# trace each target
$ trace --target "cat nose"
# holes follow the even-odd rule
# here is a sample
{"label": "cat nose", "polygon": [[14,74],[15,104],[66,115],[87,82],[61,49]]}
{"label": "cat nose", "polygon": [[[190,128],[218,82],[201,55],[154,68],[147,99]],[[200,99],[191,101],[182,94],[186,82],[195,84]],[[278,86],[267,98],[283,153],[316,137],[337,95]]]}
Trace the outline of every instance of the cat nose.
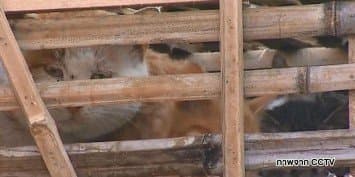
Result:
{"label": "cat nose", "polygon": [[70,107],[66,109],[70,110],[68,111],[71,112],[73,114],[75,114],[79,112],[81,108],[82,107]]}

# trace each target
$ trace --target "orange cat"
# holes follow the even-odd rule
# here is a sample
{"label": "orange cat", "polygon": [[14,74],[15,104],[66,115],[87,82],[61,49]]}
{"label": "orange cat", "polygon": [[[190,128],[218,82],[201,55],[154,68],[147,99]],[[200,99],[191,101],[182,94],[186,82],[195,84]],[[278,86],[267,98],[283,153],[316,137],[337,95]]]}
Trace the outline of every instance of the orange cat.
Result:
{"label": "orange cat", "polygon": [[[119,136],[115,138],[121,140],[134,139],[139,139],[162,138],[175,137],[208,133],[217,133],[221,132],[221,106],[219,99],[212,100],[190,101],[168,101],[157,103],[144,103],[142,110],[136,118],[128,125],[124,129],[120,131]],[[177,74],[200,73],[204,72],[202,68],[197,64],[190,61],[189,57],[184,60],[172,60],[168,54],[161,54],[148,49],[145,54],[145,59],[149,67],[150,74],[155,75]],[[244,121],[245,127],[245,132],[250,133],[260,132],[260,122],[258,118],[259,115],[267,104],[275,98],[275,96],[265,96],[247,100],[246,99],[244,113],[245,117]]]}

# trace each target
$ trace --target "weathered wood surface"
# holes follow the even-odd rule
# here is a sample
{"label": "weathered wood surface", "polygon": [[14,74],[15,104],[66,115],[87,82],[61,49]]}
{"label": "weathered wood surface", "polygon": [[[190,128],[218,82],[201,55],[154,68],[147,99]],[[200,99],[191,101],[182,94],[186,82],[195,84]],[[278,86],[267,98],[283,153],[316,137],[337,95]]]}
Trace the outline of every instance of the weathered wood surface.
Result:
{"label": "weathered wood surface", "polygon": [[25,60],[8,23],[2,4],[0,4],[0,54],[4,67],[7,72],[12,88],[12,89],[17,101],[21,106],[22,110],[26,116],[31,133],[40,151],[48,169],[52,177],[76,177],[75,172],[66,152],[65,152],[63,144],[59,136],[55,123],[42,100],[34,82]]}
{"label": "weathered wood surface", "polygon": [[[349,127],[350,129],[354,129],[355,127],[355,90],[349,90]],[[349,42],[349,63],[355,63],[355,37],[353,36],[352,36],[348,38]],[[350,170],[351,174],[355,174],[355,168],[351,168]]]}
{"label": "weathered wood surface", "polygon": [[244,70],[243,47],[243,25],[242,20],[243,16],[242,9],[242,0],[236,0],[232,1],[228,0],[220,0],[220,39],[221,61],[221,86],[222,120],[222,132],[223,139],[222,143],[223,165],[223,177],[245,177],[244,156],[244,87]]}
{"label": "weathered wood surface", "polygon": [[[276,50],[268,49],[264,50],[257,50],[244,52],[244,57],[243,55],[244,63],[244,69],[248,70],[255,69],[265,69],[272,68],[273,66],[273,61],[276,56],[277,52]],[[209,52],[205,53],[194,53],[186,59],[190,60],[195,63],[199,64],[205,71],[210,72],[220,71],[221,69],[221,62],[220,53],[218,52]],[[329,62],[323,59],[315,58],[316,60],[320,59],[319,63],[323,64],[330,63],[338,63],[334,61],[329,61]],[[305,60],[304,66],[308,64],[307,60]],[[309,60],[312,61],[313,58]]]}
{"label": "weathered wood surface", "polygon": [[[79,176],[126,177],[173,175],[179,174],[183,176],[187,176],[194,175],[198,176],[205,175],[218,175],[222,174],[222,162],[221,149],[222,137],[219,135],[208,135],[197,137],[186,137],[171,139],[148,140],[113,142],[67,145],[66,149],[70,156],[77,171]],[[245,136],[245,166],[247,170],[266,169],[280,168],[275,166],[275,159],[282,159],[336,158],[336,166],[351,166],[355,164],[355,130],[333,130],[327,131],[288,133],[254,134]],[[0,148],[0,176],[22,176],[27,177],[31,176],[48,177],[48,174],[37,150],[35,147],[21,147],[17,148]]]}
{"label": "weathered wood surface", "polygon": [[201,11],[200,13],[190,12],[184,12],[168,13],[145,15],[128,15],[87,18],[65,19],[50,19],[46,20],[28,19],[17,20],[13,21],[12,26],[21,48],[26,49],[61,48],[65,47],[84,46],[113,43],[118,44],[143,44],[173,41],[181,42],[186,41],[194,42],[207,41],[217,41],[219,28],[218,25],[218,11]]}
{"label": "weathered wood surface", "polygon": [[[21,48],[26,49],[34,49],[57,48],[94,45],[103,44],[136,44],[157,43],[173,41],[178,42],[197,42],[218,41],[219,37],[219,15],[217,10],[204,10],[200,11],[174,12],[167,13],[143,15],[131,15],[99,17],[92,17],[72,19],[21,19],[12,21],[12,26]],[[333,26],[336,12],[331,4],[319,4],[317,5],[296,6],[288,7],[274,7],[252,8],[244,10],[244,41],[265,39],[329,35],[335,35],[336,28],[342,28],[342,26]]]}
{"label": "weathered wood surface", "polygon": [[104,0],[106,1],[98,0],[28,0],[24,1],[20,0],[4,0],[4,7],[5,11],[11,13],[29,11],[41,11],[56,10],[79,9],[105,8],[110,7],[136,6],[162,5],[168,5],[189,4],[204,4],[209,3],[218,4],[218,0]]}
{"label": "weathered wood surface", "polygon": [[[79,176],[112,176],[143,176],[166,175],[174,173],[189,175],[195,174],[198,175],[204,173],[203,154],[207,148],[208,140],[203,137],[190,137],[186,138],[182,138],[159,140],[131,141],[119,142],[112,142],[85,144],[76,144],[65,147],[69,153],[74,165],[77,170]],[[23,148],[4,149],[0,149],[0,176],[6,176],[10,175],[17,176],[36,176],[40,177],[48,175],[37,151],[35,147],[21,147]]]}
{"label": "weathered wood surface", "polygon": [[[244,69],[248,70],[261,69],[269,69],[278,66],[276,65],[273,66],[273,62],[277,63],[281,63],[286,64],[283,67],[319,66],[328,65],[344,64],[348,63],[348,59],[347,52],[343,51],[342,49],[334,48],[316,47],[318,48],[306,48],[291,52],[279,52],[276,50],[271,49],[259,50],[252,50],[244,52]],[[199,64],[205,71],[213,72],[216,71],[220,71],[220,65],[221,61],[219,52],[214,52],[210,53],[194,53],[187,59]],[[275,61],[279,60],[278,62]]]}
{"label": "weathered wood surface", "polygon": [[[130,102],[134,101],[151,102],[166,100],[202,100],[220,97],[220,73],[210,73],[208,74],[191,74],[183,75],[155,76],[140,78],[123,78],[77,81],[36,84],[41,96],[49,108],[86,105],[117,103]],[[355,89],[355,72],[354,68],[355,64],[345,64],[343,65],[321,66],[258,70],[248,71],[245,72],[244,87],[246,96],[259,96],[267,94],[282,94],[306,92],[321,92],[341,90]],[[14,95],[10,88],[6,87],[0,87],[0,110],[13,110],[19,108]]]}
{"label": "weathered wood surface", "polygon": [[[162,5],[174,5],[183,4],[187,5],[206,4],[213,4],[218,5],[218,0],[139,0],[141,1],[133,0],[110,0],[106,1],[94,0],[76,0],[72,1],[64,0],[53,1],[33,0],[22,1],[20,0],[4,0],[5,11],[12,13],[28,11],[43,11],[56,10],[79,9],[86,9],[112,7],[135,6]],[[278,6],[283,5],[300,5],[299,1],[297,0],[250,0],[251,3],[259,4],[264,5]]]}
{"label": "weathered wood surface", "polygon": [[354,136],[355,135],[354,130],[329,130],[325,131],[302,132],[292,133],[282,133],[260,134],[250,135],[246,136],[246,168],[250,170],[253,169],[269,169],[276,168],[275,163],[276,159],[300,159],[323,158],[335,158],[336,160],[335,166],[354,166],[355,162],[354,145],[355,141]]}
{"label": "weathered wood surface", "polygon": [[285,59],[286,61],[287,66],[291,67],[312,66],[334,65],[339,64],[346,64],[348,60],[348,55],[346,51],[342,49],[336,48],[316,47],[318,48],[306,48],[291,52],[283,52],[281,53],[281,57]]}
{"label": "weathered wood surface", "polygon": [[260,5],[276,6],[291,5],[301,5],[300,1],[298,0],[249,0],[249,2]]}
{"label": "weathered wood surface", "polygon": [[[50,83],[42,83],[37,85],[41,95],[49,107],[77,106],[91,104],[98,104],[119,103],[137,101],[152,102],[164,100],[197,100],[215,98],[220,93],[219,78],[219,74],[193,74],[189,75],[183,75],[177,76],[173,75],[169,76],[156,76],[137,78],[123,78],[111,79],[93,80],[77,81]],[[11,89],[7,88],[0,91],[0,96],[2,93],[4,97],[0,97],[0,107],[7,109],[13,109],[17,107]]]}
{"label": "weathered wood surface", "polygon": [[[349,93],[349,128],[355,128],[355,92],[354,90],[350,90]],[[355,63],[355,37],[353,36],[351,37],[349,37],[349,63]],[[353,69],[355,69],[354,67]]]}

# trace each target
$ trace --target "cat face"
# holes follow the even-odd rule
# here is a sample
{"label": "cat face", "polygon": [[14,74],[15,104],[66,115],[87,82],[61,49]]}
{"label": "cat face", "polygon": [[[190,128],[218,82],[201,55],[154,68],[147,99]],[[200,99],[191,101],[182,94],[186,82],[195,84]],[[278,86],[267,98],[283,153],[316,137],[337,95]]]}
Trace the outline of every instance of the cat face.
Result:
{"label": "cat face", "polygon": [[[143,46],[127,45],[103,45],[101,46],[78,47],[56,50],[55,53],[58,60],[57,67],[51,67],[54,68],[59,68],[52,74],[60,75],[59,69],[63,70],[63,80],[67,81],[70,80],[85,80],[93,78],[102,78],[128,76],[144,76],[148,75],[148,70],[143,58]],[[76,11],[45,13],[26,14],[26,18],[45,19],[49,20],[54,19],[73,18],[96,17],[117,15],[116,13],[104,10],[85,10],[83,11]],[[133,12],[128,14],[144,13],[152,10],[154,11],[158,10],[149,8],[147,9],[143,9]]]}
{"label": "cat face", "polygon": [[111,73],[112,77],[139,77],[148,75],[148,67],[146,63],[144,58],[145,48],[144,46],[132,45],[113,45],[109,46],[105,46],[102,50],[104,54],[102,58],[98,64],[98,73]]}
{"label": "cat face", "polygon": [[144,57],[144,50],[142,46],[134,46],[112,45],[105,45],[103,46],[96,46],[86,47],[70,48],[56,51],[56,56],[58,60],[53,68],[57,68],[63,70],[63,80],[86,80],[96,78],[127,77],[148,76],[148,68],[145,62]]}
{"label": "cat face", "polygon": [[[98,61],[102,59],[102,55],[100,55],[101,49],[100,47],[81,47],[79,48],[71,48],[56,50],[55,55],[57,60],[49,66],[47,68],[51,69],[49,73],[60,75],[62,75],[64,81],[77,80],[86,80],[90,79],[93,73],[97,72]],[[58,71],[62,71],[61,73]]]}

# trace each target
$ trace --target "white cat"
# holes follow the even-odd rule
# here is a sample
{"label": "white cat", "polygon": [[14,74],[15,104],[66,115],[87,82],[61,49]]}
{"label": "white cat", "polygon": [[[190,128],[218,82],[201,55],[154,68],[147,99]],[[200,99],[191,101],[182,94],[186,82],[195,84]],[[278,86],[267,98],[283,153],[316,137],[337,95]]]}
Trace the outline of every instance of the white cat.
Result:
{"label": "white cat", "polygon": [[[44,67],[32,68],[31,72],[36,83],[45,82],[69,81],[74,80],[86,80],[91,78],[96,74],[101,74],[105,77],[122,77],[131,76],[140,77],[148,75],[148,68],[143,59],[143,48],[136,46],[127,46],[112,45],[108,46],[97,46],[81,48],[73,48],[56,51],[56,58],[54,58],[52,63]],[[60,108],[50,109],[49,112],[55,120],[60,134],[65,143],[92,141],[100,137],[115,131],[135,117],[136,113],[141,109],[141,103],[129,103],[125,104],[115,104],[95,106],[87,106],[68,108]],[[3,114],[11,119],[15,125],[18,122],[27,134],[25,117],[21,111],[12,111]],[[6,73],[2,72],[4,68],[0,66],[0,80],[2,85],[8,84]],[[0,136],[5,133],[6,130],[0,130]],[[8,129],[12,128],[9,125]]]}

